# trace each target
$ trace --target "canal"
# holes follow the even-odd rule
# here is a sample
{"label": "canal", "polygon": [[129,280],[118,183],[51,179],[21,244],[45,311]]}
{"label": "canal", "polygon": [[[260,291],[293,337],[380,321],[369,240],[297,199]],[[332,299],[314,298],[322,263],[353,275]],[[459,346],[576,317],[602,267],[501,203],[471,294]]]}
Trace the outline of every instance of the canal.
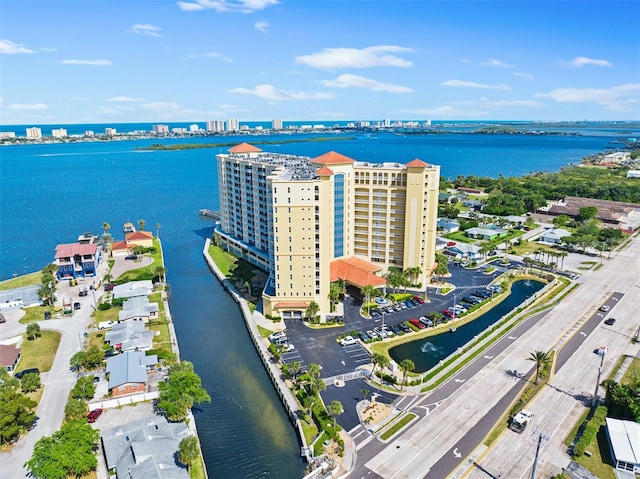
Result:
{"label": "canal", "polygon": [[491,325],[498,321],[532,295],[544,287],[544,283],[528,279],[516,281],[512,285],[511,292],[508,297],[486,313],[474,320],[457,328],[455,332],[444,332],[438,335],[425,338],[400,345],[390,349],[389,354],[397,364],[406,359],[411,359],[415,365],[414,372],[419,373],[427,371],[465,344],[481,333]]}

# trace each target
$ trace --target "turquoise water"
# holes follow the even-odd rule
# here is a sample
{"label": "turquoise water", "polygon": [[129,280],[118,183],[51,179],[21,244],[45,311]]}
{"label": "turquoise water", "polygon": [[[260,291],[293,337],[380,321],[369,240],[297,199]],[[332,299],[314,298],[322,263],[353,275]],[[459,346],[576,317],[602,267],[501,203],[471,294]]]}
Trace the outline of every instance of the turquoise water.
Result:
{"label": "turquoise water", "polygon": [[[74,242],[85,231],[101,232],[103,222],[111,223],[113,238],[122,239],[122,223],[144,218],[147,230],[155,232],[159,223],[171,288],[170,301],[183,358],[193,361],[213,400],[195,411],[208,470],[211,477],[300,477],[303,469],[297,437],[250,342],[239,311],[207,269],[201,256],[205,238],[212,233],[212,222],[197,215],[199,208],[218,208],[216,153],[221,150],[141,151],[137,149],[157,142],[180,143],[190,140],[153,140],[146,140],[0,147],[0,280],[38,270],[53,259],[56,244]],[[442,165],[442,175],[519,175],[535,170],[553,171],[586,155],[608,149],[623,132],[583,136],[522,136],[445,134],[413,137],[385,134],[374,136],[357,135],[355,140],[284,144],[288,140],[313,136],[281,135],[254,137],[222,137],[191,140],[200,142],[283,141],[263,150],[315,156],[334,150],[361,161],[409,161],[415,158]],[[81,132],[92,127],[82,124],[77,127]]]}

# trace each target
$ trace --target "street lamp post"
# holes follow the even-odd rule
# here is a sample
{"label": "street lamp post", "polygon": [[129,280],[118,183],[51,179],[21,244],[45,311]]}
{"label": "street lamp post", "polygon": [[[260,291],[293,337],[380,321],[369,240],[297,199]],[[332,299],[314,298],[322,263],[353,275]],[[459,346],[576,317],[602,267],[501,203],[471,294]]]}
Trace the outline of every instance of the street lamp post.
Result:
{"label": "street lamp post", "polygon": [[54,300],[53,299],[53,286],[52,282],[49,282],[50,298],[50,306],[53,307]]}
{"label": "street lamp post", "polygon": [[600,382],[601,375],[603,371],[603,364],[606,352],[606,349],[602,348],[601,347],[600,352],[601,360],[600,365],[598,368],[598,372],[596,384],[593,398],[592,403],[592,407],[596,407],[598,400],[598,390]]}

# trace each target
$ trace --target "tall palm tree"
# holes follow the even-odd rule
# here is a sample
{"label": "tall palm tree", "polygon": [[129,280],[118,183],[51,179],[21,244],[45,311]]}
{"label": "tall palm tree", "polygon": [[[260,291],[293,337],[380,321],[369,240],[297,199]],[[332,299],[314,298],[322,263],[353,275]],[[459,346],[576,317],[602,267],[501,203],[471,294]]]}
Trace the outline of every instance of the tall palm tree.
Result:
{"label": "tall palm tree", "polygon": [[366,297],[367,309],[367,315],[369,315],[370,311],[370,305],[371,297],[375,295],[376,290],[372,285],[368,284],[362,288],[360,292]]}
{"label": "tall palm tree", "polygon": [[537,384],[538,382],[538,378],[540,373],[540,369],[550,362],[551,359],[547,352],[543,351],[535,351],[530,353],[530,356],[526,359],[535,362],[536,368],[536,375],[534,383]]}
{"label": "tall palm tree", "polygon": [[404,385],[406,378],[407,373],[411,371],[415,370],[415,363],[410,359],[404,359],[404,360],[400,362],[399,366],[403,373],[403,377],[401,387],[401,391],[404,386]]}
{"label": "tall palm tree", "polygon": [[142,231],[144,230],[144,227],[146,223],[146,221],[142,219],[139,219],[138,222],[139,230]]}
{"label": "tall palm tree", "polygon": [[334,282],[330,284],[330,290],[328,296],[330,300],[330,312],[335,312],[335,306],[338,302],[341,294],[342,294],[342,288],[338,282]]}
{"label": "tall palm tree", "polygon": [[374,375],[376,366],[379,366],[381,370],[389,365],[389,359],[387,356],[380,353],[374,353],[371,360],[373,365],[372,372],[372,376]]}
{"label": "tall palm tree", "polygon": [[187,468],[189,471],[191,466],[199,456],[199,446],[198,439],[194,436],[189,436],[181,440],[179,444],[178,458],[181,463],[187,466]]}
{"label": "tall palm tree", "polygon": [[109,223],[108,222],[104,222],[103,225],[102,224],[104,234],[107,234],[109,231],[111,227]]}
{"label": "tall palm tree", "polygon": [[333,417],[333,425],[335,429],[336,423],[336,416],[341,414],[345,411],[341,402],[337,400],[333,400],[329,405],[327,408],[328,413]]}

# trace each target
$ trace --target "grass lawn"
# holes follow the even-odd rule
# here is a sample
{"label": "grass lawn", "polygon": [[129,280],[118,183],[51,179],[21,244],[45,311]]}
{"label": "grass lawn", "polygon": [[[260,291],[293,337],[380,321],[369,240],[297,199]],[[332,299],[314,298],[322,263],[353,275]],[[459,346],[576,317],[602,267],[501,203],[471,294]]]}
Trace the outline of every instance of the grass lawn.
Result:
{"label": "grass lawn", "polygon": [[22,357],[19,363],[19,370],[30,368],[38,368],[41,372],[46,372],[50,370],[56,354],[61,338],[61,333],[54,331],[49,331],[43,330],[40,337],[35,340],[27,340],[25,333],[21,348]]}
{"label": "grass lawn", "polygon": [[266,338],[274,332],[259,325],[257,325],[259,331],[262,338]]}
{"label": "grass lawn", "polygon": [[472,244],[478,242],[468,237],[467,237],[464,231],[456,231],[458,232],[449,233],[442,236],[453,241],[457,241],[465,243],[470,243]]}
{"label": "grass lawn", "polygon": [[390,438],[399,431],[417,416],[413,413],[409,413],[396,422],[392,426],[382,433],[380,437],[382,440],[386,440]]}
{"label": "grass lawn", "polygon": [[621,381],[621,384],[628,384],[630,379],[632,375],[640,374],[640,358],[634,357],[629,367],[625,373]]}
{"label": "grass lawn", "polygon": [[591,453],[591,457],[584,455],[573,459],[586,468],[600,479],[616,479],[615,469],[610,464],[614,463],[610,456],[606,431],[606,427],[602,425],[599,430],[595,439],[586,450]]}
{"label": "grass lawn", "polygon": [[160,243],[158,239],[154,237],[153,240],[153,245],[156,249],[156,253],[147,253],[143,256],[149,256],[153,258],[153,262],[148,266],[128,271],[118,277],[113,279],[121,283],[130,281],[134,281],[142,279],[152,279],[155,275],[155,268],[162,265],[162,257]]}
{"label": "grass lawn", "polygon": [[50,311],[52,319],[56,319],[59,315],[60,319],[63,315],[62,312],[58,312],[54,311],[52,307],[46,306],[32,306],[34,307],[23,308],[25,315],[18,321],[22,324],[27,324],[31,322],[40,321],[44,320],[44,311]]}
{"label": "grass lawn", "polygon": [[10,279],[0,282],[0,290],[6,290],[28,286],[39,285],[41,284],[42,273],[38,271],[38,272],[31,273],[14,278]]}
{"label": "grass lawn", "polygon": [[102,350],[105,343],[104,340],[104,335],[105,331],[99,331],[97,332],[93,332],[88,334],[86,349],[93,347],[91,346],[96,346]]}
{"label": "grass lawn", "polygon": [[190,471],[190,479],[206,479],[205,467],[202,456],[200,455],[197,461],[191,466]]}
{"label": "grass lawn", "polygon": [[209,254],[217,266],[225,277],[230,278],[238,260],[237,258],[223,250],[217,246],[212,243],[209,248]]}
{"label": "grass lawn", "polygon": [[119,314],[118,314],[121,309],[120,307],[114,307],[103,311],[99,310],[94,312],[92,316],[95,322],[96,326],[101,322],[110,321],[118,321]]}

